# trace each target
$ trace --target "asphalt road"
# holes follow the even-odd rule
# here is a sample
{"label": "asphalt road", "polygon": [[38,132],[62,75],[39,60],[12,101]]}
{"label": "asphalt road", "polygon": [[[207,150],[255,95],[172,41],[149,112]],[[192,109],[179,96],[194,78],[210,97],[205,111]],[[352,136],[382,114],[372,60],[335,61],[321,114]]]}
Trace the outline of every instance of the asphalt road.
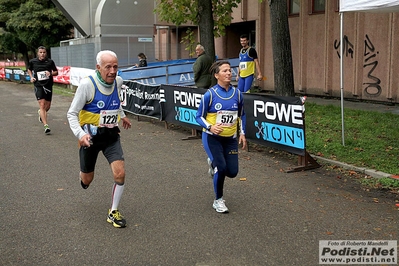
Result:
{"label": "asphalt road", "polygon": [[395,197],[385,192],[366,192],[349,178],[326,167],[304,172],[287,173],[283,170],[295,166],[295,160],[276,152],[251,150],[240,152],[240,172],[238,178],[225,180],[225,198],[230,214],[219,214],[212,209],[213,193],[212,181],[207,174],[206,156],[199,139],[181,140],[191,132],[176,126],[166,129],[163,122],[129,116],[133,124],[131,129],[121,133],[126,162],[126,186],[119,208],[129,224],[126,228],[118,229],[106,222],[106,215],[111,202],[112,171],[100,153],[93,184],[86,190],[81,189],[78,178],[79,169],[77,140],[70,131],[66,116],[72,97],[55,95],[49,115],[50,135],[45,135],[37,114],[38,106],[34,96],[32,85],[0,81],[0,108],[0,150],[0,265],[194,265],[198,266],[275,265],[319,265],[319,240],[398,240],[398,209],[395,205]]}

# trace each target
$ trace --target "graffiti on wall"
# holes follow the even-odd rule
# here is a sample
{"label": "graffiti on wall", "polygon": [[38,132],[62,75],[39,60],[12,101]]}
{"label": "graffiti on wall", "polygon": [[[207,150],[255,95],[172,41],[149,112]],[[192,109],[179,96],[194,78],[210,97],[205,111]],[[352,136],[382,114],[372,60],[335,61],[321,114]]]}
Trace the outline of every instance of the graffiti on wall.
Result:
{"label": "graffiti on wall", "polygon": [[[344,35],[343,40],[343,51],[346,57],[347,57],[350,55],[351,58],[353,58],[354,49],[353,48],[353,44],[351,43],[346,35]],[[334,49],[338,51],[337,52],[338,58],[340,58],[340,40],[335,40],[334,43]]]}
{"label": "graffiti on wall", "polygon": [[381,85],[380,87],[381,80],[377,77],[373,75],[373,72],[376,68],[378,64],[376,57],[379,53],[375,48],[374,44],[371,41],[368,35],[366,33],[364,44],[364,52],[363,54],[364,58],[364,62],[363,66],[367,71],[368,69],[367,78],[368,78],[370,82],[365,82],[362,84],[366,86],[364,90],[367,95],[377,97],[381,94]]}
{"label": "graffiti on wall", "polygon": [[[364,43],[364,50],[363,55],[364,59],[363,63],[363,67],[367,72],[367,82],[363,82],[364,87],[364,91],[368,96],[377,97],[381,94],[381,85],[380,87],[381,80],[373,74],[374,71],[378,65],[377,55],[379,54],[374,45],[370,39],[370,38],[366,33]],[[349,57],[353,59],[354,47],[352,43],[350,42],[348,37],[344,34],[343,41],[343,53],[345,57]],[[340,40],[334,40],[334,48],[337,52],[338,58],[341,58],[340,51]]]}

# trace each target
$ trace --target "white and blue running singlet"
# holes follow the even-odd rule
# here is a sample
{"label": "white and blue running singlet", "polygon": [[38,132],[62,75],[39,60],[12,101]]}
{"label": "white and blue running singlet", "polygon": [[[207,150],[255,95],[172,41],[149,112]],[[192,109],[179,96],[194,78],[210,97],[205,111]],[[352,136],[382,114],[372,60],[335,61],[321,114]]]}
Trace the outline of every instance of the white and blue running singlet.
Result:
{"label": "white and blue running singlet", "polygon": [[[227,90],[216,84],[205,93],[200,103],[196,117],[197,122],[204,128],[207,128],[207,123],[213,125],[218,124],[222,124],[223,128],[223,132],[219,136],[226,137],[235,137],[237,132],[237,127],[239,122],[244,122],[244,126],[246,121],[242,121],[243,117],[243,96],[239,90],[232,86]],[[242,130],[246,127],[241,127],[242,133],[246,133]],[[213,134],[207,130],[206,133]]]}
{"label": "white and blue running singlet", "polygon": [[240,61],[239,65],[240,71],[240,77],[242,77],[244,78],[254,74],[255,72],[255,65],[254,58],[248,55],[251,48],[252,47],[248,47],[244,52],[242,48],[239,54]]}
{"label": "white and blue running singlet", "polygon": [[80,125],[82,126],[85,124],[91,124],[99,127],[103,127],[112,128],[117,126],[120,118],[119,114],[120,102],[119,94],[115,80],[114,84],[115,84],[113,89],[109,95],[104,94],[104,92],[101,92],[94,79],[92,76],[89,76],[95,88],[95,92],[93,98],[90,102],[86,103],[82,110],[80,111],[79,116]]}

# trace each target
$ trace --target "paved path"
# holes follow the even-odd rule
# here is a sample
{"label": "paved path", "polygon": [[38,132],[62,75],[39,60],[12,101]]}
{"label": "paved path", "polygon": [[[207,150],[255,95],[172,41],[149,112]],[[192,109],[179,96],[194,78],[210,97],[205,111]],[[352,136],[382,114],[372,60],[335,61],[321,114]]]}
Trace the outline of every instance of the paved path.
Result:
{"label": "paved path", "polygon": [[65,116],[72,97],[55,95],[48,119],[53,133],[45,135],[37,117],[37,106],[31,85],[0,81],[0,117],[2,126],[0,130],[0,213],[0,259],[1,265],[185,265],[209,266],[264,265],[318,265],[319,240],[368,239],[396,240],[398,236],[398,212],[393,195],[363,191],[349,178],[323,167],[316,170],[296,173],[284,173],[284,169],[294,166],[295,161],[275,153],[253,151],[240,153],[240,173],[238,178],[225,180],[225,198],[230,214],[218,214],[212,208],[213,192],[211,179],[207,175],[206,156],[199,139],[182,141],[191,132],[177,127],[165,128],[162,122],[139,119],[130,115],[133,129],[121,132],[127,167],[127,182],[120,209],[129,223],[125,229],[116,229],[106,222],[106,212],[109,207],[112,181],[109,167],[101,154],[98,161],[95,179],[88,190],[82,190],[78,180],[78,159],[77,140],[70,130]]}

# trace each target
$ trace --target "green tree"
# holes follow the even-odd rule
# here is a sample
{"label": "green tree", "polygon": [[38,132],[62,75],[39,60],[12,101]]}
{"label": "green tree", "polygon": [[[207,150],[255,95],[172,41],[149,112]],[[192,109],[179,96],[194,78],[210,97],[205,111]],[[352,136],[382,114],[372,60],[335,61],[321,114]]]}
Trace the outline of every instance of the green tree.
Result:
{"label": "green tree", "polygon": [[19,8],[19,6],[26,0],[14,0],[16,1],[8,0],[0,0],[0,28],[2,28],[2,32],[0,35],[0,45],[2,53],[9,53],[13,52],[26,53],[26,47],[19,39],[17,35],[7,31],[7,22],[10,18],[13,12]]}
{"label": "green tree", "polygon": [[52,2],[47,0],[0,0],[0,25],[7,32],[0,37],[0,46],[6,49],[15,51],[22,54],[26,65],[29,59],[28,55],[30,51],[34,55],[38,46],[42,45],[48,48],[53,47],[59,46],[60,41],[67,39],[71,36],[73,27],[65,17],[60,10],[58,10]]}
{"label": "green tree", "polygon": [[236,7],[242,0],[157,0],[157,5],[154,12],[158,14],[161,20],[174,24],[177,26],[187,23],[191,23],[199,27],[200,42],[206,49],[207,53],[211,58],[215,58],[215,53],[214,38],[224,35],[226,26],[230,25],[232,17],[231,18],[232,9]]}

